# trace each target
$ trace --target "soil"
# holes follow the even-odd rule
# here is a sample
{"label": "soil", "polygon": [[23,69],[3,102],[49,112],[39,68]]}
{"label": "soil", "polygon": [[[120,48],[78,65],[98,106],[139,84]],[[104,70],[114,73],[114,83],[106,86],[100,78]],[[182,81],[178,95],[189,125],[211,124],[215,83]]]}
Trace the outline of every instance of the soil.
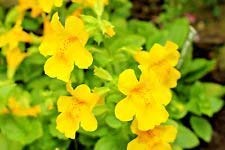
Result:
{"label": "soil", "polygon": [[[220,15],[216,16],[212,14],[212,7],[208,6],[199,6],[197,11],[193,12],[186,12],[185,16],[189,17],[191,25],[197,30],[198,35],[194,42],[194,57],[198,57],[210,59],[215,59],[217,62],[216,68],[203,79],[205,81],[209,81],[219,83],[225,85],[225,33],[225,20],[222,14],[225,14],[225,5],[223,0],[219,7],[220,11]],[[133,4],[132,13],[132,17],[140,20],[144,20],[154,22],[157,20],[157,16],[164,11],[163,6],[164,0],[132,0]],[[212,139],[210,143],[201,142],[201,145],[196,149],[205,150],[225,150],[224,146],[225,140],[225,106],[221,111],[214,115],[214,117],[210,120],[212,124],[214,131]]]}

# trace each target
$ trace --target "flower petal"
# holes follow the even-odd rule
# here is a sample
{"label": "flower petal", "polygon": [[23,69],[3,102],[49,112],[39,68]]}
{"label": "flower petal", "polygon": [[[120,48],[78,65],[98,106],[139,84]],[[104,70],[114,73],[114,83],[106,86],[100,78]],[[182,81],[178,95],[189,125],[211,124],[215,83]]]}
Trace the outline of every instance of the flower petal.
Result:
{"label": "flower petal", "polygon": [[61,112],[70,111],[74,102],[73,97],[69,96],[60,96],[57,102],[58,111]]}
{"label": "flower petal", "polygon": [[63,0],[54,0],[54,5],[57,7],[61,7],[63,3]]}
{"label": "flower petal", "polygon": [[171,146],[169,146],[171,145],[167,143],[163,143],[159,142],[161,143],[156,143],[156,144],[152,146],[151,150],[172,150]]}
{"label": "flower petal", "polygon": [[137,138],[135,138],[135,139],[128,143],[127,148],[127,150],[149,150],[147,146],[147,144],[143,143]]}
{"label": "flower petal", "polygon": [[43,10],[45,12],[49,13],[51,11],[53,4],[53,0],[38,0],[39,4]]}
{"label": "flower petal", "polygon": [[149,52],[145,51],[138,51],[134,56],[135,59],[139,64],[144,65],[149,65],[150,60],[151,61],[149,57]]}
{"label": "flower petal", "polygon": [[178,62],[180,55],[177,49],[178,49],[178,45],[170,41],[167,41],[165,45],[166,50],[167,54],[167,57],[166,58],[169,63],[170,61],[170,65],[172,66],[176,66]]}
{"label": "flower petal", "polygon": [[97,129],[97,121],[95,117],[91,111],[84,107],[84,109],[82,109],[81,116],[81,126],[84,130],[89,131],[93,131]]}
{"label": "flower petal", "polygon": [[77,86],[75,90],[73,90],[71,94],[75,97],[80,101],[84,102],[84,103],[89,104],[87,105],[91,107],[90,108],[94,107],[94,106],[97,102],[100,99],[98,95],[94,93],[91,93],[90,89],[87,85],[83,84],[78,86]]}
{"label": "flower petal", "polygon": [[69,49],[72,50],[74,50],[74,55],[72,56],[75,62],[75,65],[79,67],[77,68],[83,69],[87,69],[92,64],[93,60],[92,54],[80,44],[77,42],[75,43],[73,43],[70,47]]}
{"label": "flower petal", "polygon": [[156,101],[160,104],[165,106],[169,104],[168,103],[171,101],[172,97],[172,93],[171,90],[163,85],[158,85],[160,86],[156,87],[156,89],[152,90],[152,94],[151,92],[153,99],[154,97],[154,101]]}
{"label": "flower petal", "polygon": [[44,70],[47,75],[53,78],[55,78],[55,77],[63,81],[68,82],[70,77],[70,73],[72,72],[73,68],[74,67],[73,62],[72,62],[65,57],[64,54],[57,54],[49,58],[46,62],[44,66]]}
{"label": "flower petal", "polygon": [[64,28],[59,20],[59,17],[57,12],[53,14],[55,15],[52,16],[51,22],[51,25],[54,30],[54,31],[59,32],[63,32]]}
{"label": "flower petal", "polygon": [[70,34],[77,37],[79,40],[79,42],[83,45],[81,46],[85,46],[86,43],[88,39],[88,34],[85,30],[83,21],[79,18],[75,16],[70,16],[66,19],[65,26],[65,30]]}
{"label": "flower petal", "polygon": [[175,127],[171,125],[164,125],[166,126],[161,126],[160,128],[161,134],[160,138],[165,142],[167,143],[171,143],[172,142],[176,139],[177,131],[176,127]]}
{"label": "flower petal", "polygon": [[146,131],[152,129],[156,126],[159,125],[167,120],[169,115],[164,106],[163,106],[156,102],[152,101],[152,102],[145,106],[140,110],[137,110],[136,118],[138,122],[138,128],[139,130]]}
{"label": "flower petal", "polygon": [[56,122],[56,129],[63,133],[64,133],[67,138],[75,139],[75,134],[76,132],[79,128],[79,122],[76,117],[75,119],[72,115],[73,114],[67,113],[62,113],[57,117]]}
{"label": "flower petal", "polygon": [[121,92],[126,95],[130,93],[132,89],[133,90],[137,85],[138,83],[138,81],[136,77],[134,70],[130,69],[128,69],[124,71],[119,75],[118,87]]}
{"label": "flower petal", "polygon": [[122,121],[129,121],[133,119],[133,115],[134,117],[136,110],[135,112],[135,108],[131,100],[132,99],[126,98],[124,98],[124,99],[117,103],[116,107],[115,108],[115,114],[118,119]]}
{"label": "flower petal", "polygon": [[53,33],[50,34],[46,35],[45,35],[42,42],[41,43],[40,47],[39,45],[39,50],[42,55],[46,57],[46,56],[51,55],[57,54],[55,53],[60,49],[59,45],[60,41],[58,37]]}

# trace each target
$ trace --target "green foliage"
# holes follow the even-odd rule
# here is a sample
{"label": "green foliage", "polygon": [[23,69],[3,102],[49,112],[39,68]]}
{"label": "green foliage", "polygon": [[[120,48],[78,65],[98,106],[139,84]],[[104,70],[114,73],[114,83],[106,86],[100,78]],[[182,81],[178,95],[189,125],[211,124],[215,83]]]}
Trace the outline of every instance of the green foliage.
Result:
{"label": "green foliage", "polygon": [[182,148],[186,149],[190,149],[196,147],[199,143],[199,141],[197,137],[191,130],[184,126],[180,124],[178,127],[178,131],[177,138],[175,142],[175,144],[179,145]]}
{"label": "green foliage", "polygon": [[41,123],[37,120],[36,119],[24,118],[23,117],[19,118],[10,116],[4,116],[0,118],[0,127],[2,134],[7,136],[10,139],[18,142],[24,145],[25,144],[29,144],[33,142],[35,140],[41,137],[43,133],[42,127]]}
{"label": "green foliage", "polygon": [[205,141],[208,142],[211,140],[212,134],[212,128],[210,124],[206,119],[199,117],[192,116],[190,119],[190,122],[191,126],[196,134]]}

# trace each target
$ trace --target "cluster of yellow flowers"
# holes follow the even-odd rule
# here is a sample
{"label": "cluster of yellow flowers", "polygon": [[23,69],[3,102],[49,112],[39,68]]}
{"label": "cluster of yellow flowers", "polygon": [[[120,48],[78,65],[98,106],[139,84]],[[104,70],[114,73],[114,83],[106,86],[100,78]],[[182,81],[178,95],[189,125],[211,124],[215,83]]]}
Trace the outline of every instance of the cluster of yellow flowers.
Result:
{"label": "cluster of yellow flowers", "polygon": [[[46,62],[44,66],[44,71],[49,77],[56,78],[63,81],[67,83],[67,91],[73,96],[63,96],[59,97],[57,104],[58,110],[60,113],[56,120],[57,129],[65,135],[66,137],[74,139],[76,132],[79,128],[80,124],[84,130],[89,131],[93,131],[97,129],[97,121],[92,111],[94,107],[100,99],[100,97],[96,92],[92,93],[90,89],[87,85],[83,84],[78,86],[74,89],[72,88],[70,80],[70,76],[75,64],[78,68],[83,69],[87,69],[92,64],[93,60],[92,54],[85,48],[85,46],[89,38],[88,32],[85,29],[83,21],[76,15],[67,17],[65,21],[65,26],[63,26],[59,19],[58,13],[55,13],[52,18],[50,22],[46,19],[45,22],[44,36],[41,44],[39,48],[40,53],[45,56],[50,56]],[[91,7],[98,1],[73,1],[79,3],[84,3]],[[112,37],[115,33],[110,30],[110,34]]]}
{"label": "cluster of yellow flowers", "polygon": [[[115,113],[117,118],[122,121],[129,121],[134,119],[132,127],[132,132],[138,135],[136,139],[132,141],[128,144],[128,150],[135,150],[139,148],[144,150],[151,149],[172,149],[168,143],[173,141],[176,136],[176,131],[175,127],[168,125],[160,125],[168,120],[169,115],[165,108],[166,105],[171,101],[172,95],[170,89],[171,88],[176,86],[177,79],[181,78],[180,77],[180,73],[173,67],[177,64],[179,57],[179,53],[177,50],[177,45],[171,42],[167,42],[165,46],[163,46],[156,44],[151,48],[149,52],[143,51],[138,52],[135,54],[135,58],[139,64],[139,67],[142,73],[138,82],[134,70],[128,69],[122,72],[119,77],[118,86],[119,89],[126,97],[117,104],[115,109]],[[169,132],[171,134],[165,134]]]}
{"label": "cluster of yellow flowers", "polygon": [[[149,51],[140,51],[135,54],[134,58],[138,62],[141,73],[139,81],[136,76],[134,70],[130,69],[125,70],[119,75],[118,88],[126,97],[117,103],[115,110],[115,114],[118,119],[122,121],[129,121],[133,120],[131,127],[132,132],[138,136],[127,145],[127,150],[135,150],[139,149],[144,150],[171,150],[170,142],[174,141],[176,134],[176,128],[170,125],[161,125],[168,120],[169,115],[165,108],[171,100],[172,96],[171,89],[175,87],[181,74],[174,68],[178,62],[179,54],[177,45],[168,41],[164,47],[156,43]],[[95,106],[101,97],[95,92],[91,92],[90,88],[86,85],[82,84],[73,89],[71,85],[70,78],[71,73],[75,65],[81,69],[87,69],[92,65],[93,59],[92,55],[85,47],[89,38],[89,34],[85,29],[82,19],[76,16],[70,16],[65,19],[65,26],[61,23],[57,12],[54,13],[50,22],[46,17],[44,21],[44,35],[39,50],[43,56],[48,57],[45,63],[44,68],[45,73],[50,77],[59,79],[67,83],[66,87],[71,96],[60,96],[57,103],[59,114],[56,120],[57,128],[60,132],[64,133],[66,137],[74,139],[76,132],[80,126],[87,131],[93,131],[97,129],[97,121],[92,111]],[[9,31],[0,36],[0,47],[6,47],[6,56],[8,67],[9,77],[12,77],[16,69],[23,60],[29,55],[18,48],[19,42],[32,42],[32,36],[24,31],[21,26],[21,17],[14,27]],[[31,0],[27,1],[23,0],[19,0],[19,9],[22,13],[31,8],[31,16],[36,17],[43,12],[49,13],[54,6],[59,7],[63,4],[63,0]],[[20,116],[35,116],[40,112],[40,108],[37,106],[29,108],[25,108],[16,102],[12,97],[9,101],[9,110],[14,114]],[[107,5],[109,0],[74,0],[72,1],[88,7],[95,7],[95,4],[102,2],[102,5]],[[115,33],[111,26],[107,26],[105,31],[111,38]]]}

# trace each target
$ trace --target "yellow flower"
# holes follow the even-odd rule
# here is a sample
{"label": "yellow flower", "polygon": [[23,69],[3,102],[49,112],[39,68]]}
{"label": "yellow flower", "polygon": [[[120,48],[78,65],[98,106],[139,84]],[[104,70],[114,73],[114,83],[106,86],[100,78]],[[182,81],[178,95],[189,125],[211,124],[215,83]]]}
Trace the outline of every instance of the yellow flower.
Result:
{"label": "yellow flower", "polygon": [[50,25],[43,38],[43,40],[39,48],[41,54],[45,56],[51,56],[46,62],[44,66],[45,73],[49,76],[53,78],[55,77],[63,81],[68,82],[71,73],[74,67],[74,62],[80,69],[87,69],[92,63],[93,59],[91,53],[84,47],[88,39],[88,35],[84,28],[84,24],[83,24],[82,20],[74,16],[68,17],[65,22],[65,29],[62,25],[59,20],[58,13],[55,13],[52,18]]}
{"label": "yellow flower", "polygon": [[98,1],[104,3],[102,4],[107,5],[108,4],[108,0],[72,0],[73,2],[78,3],[87,7],[92,7],[93,8]]}
{"label": "yellow flower", "polygon": [[8,102],[8,107],[11,113],[16,116],[29,116],[36,117],[41,111],[40,106],[37,105],[32,107],[27,107],[21,106],[21,104],[14,99],[16,98],[11,97]]}
{"label": "yellow flower", "polygon": [[18,48],[15,48],[11,50],[7,50],[6,53],[7,69],[8,69],[7,72],[9,78],[13,77],[14,74],[16,70],[21,63],[24,59],[24,58],[28,56],[27,53],[23,52]]}
{"label": "yellow flower", "polygon": [[43,12],[47,12],[48,14],[51,10],[53,6],[59,7],[62,6],[63,0],[19,0],[19,10],[22,12],[27,11],[25,10],[31,9],[31,15],[32,17],[36,17],[40,15]]}
{"label": "yellow flower", "polygon": [[139,82],[137,79],[133,70],[131,69],[127,69],[120,74],[118,83],[118,87],[121,92],[127,96],[116,105],[115,110],[116,117],[122,121],[128,121],[132,120],[135,115],[138,125],[139,130],[146,130],[153,129],[155,126],[160,124],[168,119],[168,113],[164,106],[170,102],[171,98],[171,92],[167,87],[163,86],[158,82],[157,77],[152,71],[149,71],[148,74],[142,73]]}
{"label": "yellow flower", "polygon": [[8,49],[13,49],[17,47],[20,41],[21,42],[30,42],[32,41],[32,37],[27,33],[24,31],[23,30],[21,26],[20,25],[21,22],[19,20],[12,29],[5,33],[1,35],[0,36],[0,47],[7,46],[8,46]]}
{"label": "yellow flower", "polygon": [[62,6],[63,2],[63,0],[38,0],[39,3],[41,8],[44,10],[42,11],[49,13],[51,10],[53,6],[60,7]]}
{"label": "yellow flower", "polygon": [[137,136],[135,139],[128,143],[127,150],[139,150],[137,149],[144,150],[172,150],[172,149],[169,143],[173,142],[175,140],[177,132],[177,130],[174,126],[170,125],[162,125],[158,126],[151,130],[146,131],[142,131],[138,130],[136,123],[134,121],[131,126],[132,132],[135,134],[137,134]]}
{"label": "yellow flower", "polygon": [[177,81],[180,77],[180,75],[179,71],[174,68],[178,62],[179,58],[178,46],[175,43],[171,42],[167,42],[164,47],[158,44],[153,45],[149,52],[144,51],[138,52],[136,53],[135,58],[140,65],[140,69],[143,71],[153,70],[157,75],[158,78],[161,82],[163,84],[167,87],[170,88],[176,87],[177,83]]}
{"label": "yellow flower", "polygon": [[113,37],[115,34],[114,28],[109,22],[105,21],[103,21],[104,33],[110,37]]}
{"label": "yellow flower", "polygon": [[63,96],[59,97],[57,104],[58,108],[58,111],[61,112],[57,118],[56,123],[57,123],[57,127],[56,127],[60,132],[64,133],[66,137],[74,139],[76,131],[79,129],[80,124],[82,128],[87,131],[93,131],[97,129],[97,121],[93,113],[92,112],[93,107],[94,107],[99,99],[99,96],[95,93],[91,93],[91,92],[88,86],[84,84],[80,85],[75,89],[72,89],[70,83],[67,84],[67,88],[68,92],[73,96]]}
{"label": "yellow flower", "polygon": [[20,13],[25,13],[23,12],[29,9],[31,9],[31,15],[32,17],[36,17],[40,15],[42,13],[42,9],[39,4],[38,1],[39,0],[18,0],[18,6]]}

